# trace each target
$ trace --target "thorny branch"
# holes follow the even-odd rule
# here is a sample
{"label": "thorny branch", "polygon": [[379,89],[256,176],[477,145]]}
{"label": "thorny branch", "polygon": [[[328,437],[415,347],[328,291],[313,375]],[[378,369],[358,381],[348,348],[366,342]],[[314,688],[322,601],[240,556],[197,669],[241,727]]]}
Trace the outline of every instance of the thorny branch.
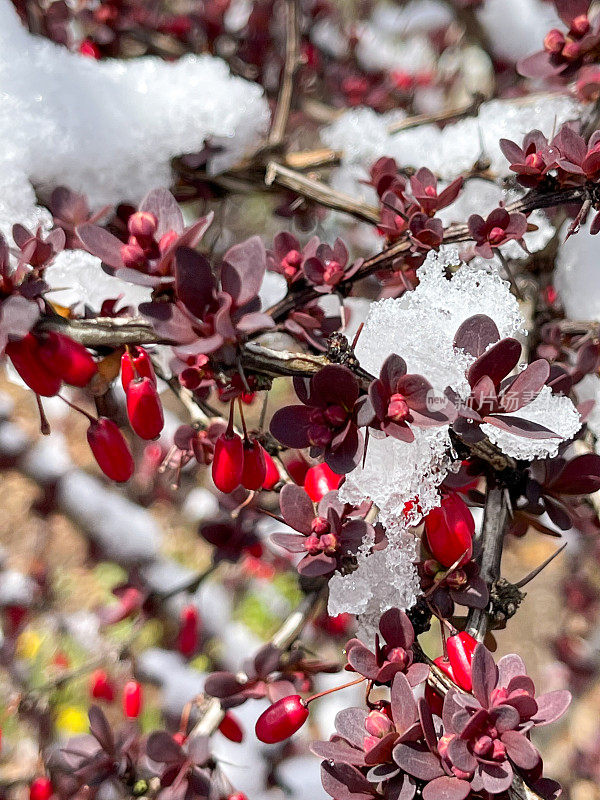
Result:
{"label": "thorny branch", "polygon": [[[483,522],[480,532],[476,535],[475,544],[479,544],[481,550],[479,563],[480,575],[489,587],[500,577],[500,568],[504,539],[509,521],[509,506],[505,487],[491,484],[492,479],[488,477],[488,487],[485,505]],[[482,642],[487,632],[489,619],[487,610],[472,608],[468,617],[466,631]]]}

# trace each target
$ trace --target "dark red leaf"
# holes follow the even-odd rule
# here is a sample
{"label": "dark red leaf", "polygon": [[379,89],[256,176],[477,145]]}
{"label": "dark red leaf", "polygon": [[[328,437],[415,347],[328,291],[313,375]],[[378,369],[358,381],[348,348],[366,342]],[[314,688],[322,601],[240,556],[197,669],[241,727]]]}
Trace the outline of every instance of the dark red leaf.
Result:
{"label": "dark red leaf", "polygon": [[481,643],[477,645],[474,653],[472,663],[472,674],[473,694],[483,706],[487,706],[489,702],[489,698],[491,691],[495,688],[498,677],[498,671],[492,656],[488,649]]}
{"label": "dark red leaf", "polygon": [[264,245],[259,236],[253,236],[245,241],[230,248],[224,255],[221,276],[222,288],[231,295],[237,308],[243,306],[258,295],[264,276],[266,268],[266,253]]}
{"label": "dark red leaf", "polygon": [[521,344],[515,338],[506,338],[491,347],[475,361],[468,371],[467,378],[472,387],[483,377],[488,375],[497,387],[503,378],[511,372],[518,363],[521,352]]}
{"label": "dark red leaf", "polygon": [[494,321],[489,317],[483,314],[479,314],[468,318],[461,324],[456,333],[454,339],[454,347],[461,349],[475,357],[478,358],[485,352],[489,345],[496,342],[501,338],[497,327]]}

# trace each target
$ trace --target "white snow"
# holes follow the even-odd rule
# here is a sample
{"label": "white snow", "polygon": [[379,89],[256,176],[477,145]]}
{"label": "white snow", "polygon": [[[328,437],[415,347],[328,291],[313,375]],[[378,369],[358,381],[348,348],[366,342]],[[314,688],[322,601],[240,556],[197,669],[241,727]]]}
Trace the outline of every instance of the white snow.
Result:
{"label": "white snow", "polygon": [[392,134],[388,134],[388,126],[398,116],[393,114],[379,114],[367,108],[354,109],[345,113],[322,133],[322,137],[327,146],[344,151],[342,169],[350,169],[355,176],[364,178],[369,166],[382,156],[394,157],[400,166],[427,167],[443,179],[451,179],[468,170],[483,156],[490,160],[492,171],[500,176],[511,176],[508,162],[500,150],[499,138],[508,138],[520,143],[524,135],[533,128],[537,128],[549,137],[563,122],[580,116],[577,103],[565,95],[536,95],[526,99],[510,100],[493,100],[482,105],[477,116],[463,119],[448,125],[442,130],[434,124],[424,125]]}
{"label": "white snow", "polygon": [[[376,504],[389,541],[387,549],[369,555],[366,549],[358,555],[359,569],[347,576],[335,575],[330,582],[329,614],[345,612],[361,614],[361,624],[368,626],[383,611],[392,606],[409,608],[416,599],[418,584],[413,562],[416,557],[416,540],[408,530],[439,503],[438,486],[453,466],[448,425],[430,429],[413,428],[416,440],[409,444],[390,438],[370,438],[365,464],[348,474],[340,493],[347,502],[357,503],[369,498]],[[522,330],[523,323],[516,298],[494,268],[479,269],[472,265],[460,265],[457,252],[447,247],[441,254],[430,253],[418,273],[420,282],[417,288],[398,299],[387,299],[373,304],[355,350],[362,367],[377,375],[386,356],[396,353],[405,359],[409,373],[422,373],[440,394],[448,385],[464,397],[470,392],[465,375],[473,357],[453,348],[454,335],[461,323],[474,314],[486,314],[494,320],[502,337],[512,336]],[[569,398],[553,396],[546,387],[537,399],[518,415],[541,423],[569,439],[579,428],[579,416]],[[521,458],[535,458],[556,452],[560,439],[535,440],[512,436],[486,424],[485,431],[506,453]],[[449,281],[445,275],[447,267],[457,268]]]}
{"label": "white snow", "polygon": [[[409,372],[423,374],[440,394],[449,385],[462,395],[469,394],[465,373],[473,358],[453,348],[454,336],[462,321],[475,314],[487,314],[495,321],[502,337],[513,335],[523,327],[517,300],[510,292],[508,283],[500,278],[496,271],[476,269],[468,265],[460,266],[450,281],[445,278],[445,267],[460,264],[457,252],[449,248],[439,256],[431,252],[418,273],[420,282],[417,288],[398,299],[387,299],[373,304],[357,345],[356,352],[362,366],[372,374],[378,374],[382,363],[389,354],[396,353],[404,358]],[[408,444],[390,438],[370,440],[364,468],[358,468],[348,475],[343,488],[344,496],[351,500],[370,498],[378,505],[381,522],[389,529],[403,527],[402,513],[405,503],[418,497],[424,514],[438,503],[436,487],[446,474],[449,463],[446,453],[449,443],[447,426],[433,429],[415,429],[415,442]],[[408,522],[418,523],[418,515]]]}
{"label": "white snow", "polygon": [[519,459],[532,460],[537,458],[556,457],[561,441],[571,439],[581,426],[580,416],[572,402],[567,396],[554,395],[549,386],[544,386],[539,395],[531,402],[518,411],[509,413],[507,417],[514,416],[538,423],[558,434],[559,438],[532,439],[514,435],[489,424],[482,425],[481,430],[508,455]]}
{"label": "white snow", "polygon": [[359,34],[359,40],[357,48],[357,56],[363,67],[371,71],[386,70],[400,70],[410,75],[431,71],[435,68],[436,55],[426,36],[422,35],[414,35],[407,39],[400,39],[395,36],[384,33],[381,29],[371,25],[365,25]]}
{"label": "white snow", "polygon": [[100,259],[82,250],[64,250],[57,255],[50,266],[45,270],[44,277],[51,289],[48,295],[48,299],[66,307],[71,307],[77,313],[82,313],[85,305],[94,311],[99,312],[104,300],[111,298],[120,298],[119,307],[138,304],[150,299],[152,289],[129,283],[102,271]]}
{"label": "white snow", "polygon": [[154,57],[97,62],[26,32],[9,0],[0,1],[0,228],[7,233],[15,221],[34,223],[40,216],[47,218],[47,214],[37,209],[32,185],[50,188],[62,184],[87,194],[93,206],[124,201],[138,202],[151,188],[171,185],[170,159],[176,155],[200,150],[206,137],[226,148],[212,163],[213,170],[220,170],[236,160],[265,133],[270,115],[260,86],[230,75],[225,61],[208,56],[187,56],[171,64]]}
{"label": "white snow", "polygon": [[554,276],[554,284],[559,293],[568,318],[583,321],[600,321],[600,235],[589,236],[589,223],[581,228],[577,234],[564,241],[570,221],[566,221],[560,233],[561,245],[558,252]]}
{"label": "white snow", "polygon": [[564,25],[557,15],[552,3],[541,0],[487,0],[477,12],[477,17],[490,40],[497,55],[515,61],[542,49],[543,39],[548,30],[555,28],[564,29]]}

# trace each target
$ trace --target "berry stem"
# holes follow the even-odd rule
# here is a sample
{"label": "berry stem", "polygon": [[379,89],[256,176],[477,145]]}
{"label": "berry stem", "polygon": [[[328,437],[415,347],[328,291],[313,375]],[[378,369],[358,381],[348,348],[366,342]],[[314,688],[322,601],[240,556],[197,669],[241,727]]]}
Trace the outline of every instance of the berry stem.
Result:
{"label": "berry stem", "polygon": [[39,414],[40,420],[40,431],[42,435],[46,436],[50,435],[51,431],[50,425],[44,410],[41,398],[39,394],[35,393],[35,396]]}
{"label": "berry stem", "polygon": [[310,697],[304,701],[306,705],[310,704],[312,702],[317,699],[330,694],[363,682],[367,680],[365,676],[345,684],[335,687],[329,689],[314,695]]}
{"label": "berry stem", "polygon": [[73,403],[68,400],[68,399],[61,395],[56,395],[70,407],[83,415],[91,422],[97,422],[97,419],[80,407]]}

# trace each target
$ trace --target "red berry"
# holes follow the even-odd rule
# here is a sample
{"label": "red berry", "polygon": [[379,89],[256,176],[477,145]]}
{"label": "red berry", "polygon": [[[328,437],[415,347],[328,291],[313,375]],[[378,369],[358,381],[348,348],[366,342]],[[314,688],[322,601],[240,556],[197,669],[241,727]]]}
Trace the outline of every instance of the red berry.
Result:
{"label": "red berry", "polygon": [[309,713],[307,705],[299,695],[292,695],[283,698],[274,703],[260,715],[255,726],[255,731],[258,739],[263,742],[271,744],[285,740],[298,731],[307,720]]}
{"label": "red berry", "polygon": [[182,610],[180,617],[180,627],[177,639],[177,648],[180,653],[186,657],[190,657],[198,650],[199,636],[199,616],[198,609],[193,605],[187,605]]}
{"label": "red berry", "polygon": [[448,657],[452,672],[454,681],[458,686],[466,691],[471,691],[472,686],[471,669],[471,665],[475,649],[478,643],[476,639],[464,631],[449,637],[446,643]]}
{"label": "red berry", "polygon": [[92,673],[90,684],[90,693],[93,698],[105,700],[110,703],[114,701],[115,693],[114,685],[112,683],[107,673],[103,669],[98,669]]}
{"label": "red berry", "polygon": [[126,683],[123,690],[123,694],[122,698],[124,714],[129,718],[137,718],[140,713],[142,705],[142,686],[136,681],[133,680]]}
{"label": "red berry", "polygon": [[178,744],[181,746],[185,743],[186,737],[184,733],[180,731],[176,732],[173,736],[173,740]]}
{"label": "red berry", "polygon": [[6,353],[10,358],[16,370],[22,379],[36,394],[47,397],[56,395],[60,389],[61,379],[47,368],[41,358],[39,341],[33,334],[29,333],[21,340],[7,343]]}
{"label": "red berry", "polygon": [[150,358],[146,350],[137,346],[122,354],[121,361],[121,379],[123,388],[126,393],[132,380],[137,377],[141,378],[145,377],[151,379],[154,384],[156,384],[156,378],[153,366]]}
{"label": "red berry", "polygon": [[229,711],[227,711],[219,725],[219,731],[228,739],[236,743],[241,743],[244,737],[243,730],[237,718]]}
{"label": "red berry", "polygon": [[80,54],[97,60],[100,58],[100,51],[98,47],[92,40],[88,39],[84,39],[80,44],[78,49]]}
{"label": "red berry", "polygon": [[82,345],[62,334],[50,332],[40,341],[39,354],[41,359],[46,368],[55,374],[67,384],[80,387],[85,387],[97,372],[97,365],[89,351]]}
{"label": "red berry", "polygon": [[5,612],[8,631],[5,631],[10,635],[15,635],[19,630],[23,624],[28,614],[28,610],[26,607],[19,605],[7,605],[4,610]]}
{"label": "red berry", "polygon": [[243,446],[243,466],[241,482],[244,487],[249,490],[257,490],[261,488],[266,476],[266,462],[263,448],[259,442],[255,440],[249,439],[244,441]]}
{"label": "red berry", "polygon": [[92,420],[87,432],[87,439],[93,454],[100,468],[107,477],[117,482],[125,482],[133,475],[135,465],[128,445],[118,426],[111,420],[101,416],[98,420]]}
{"label": "red berry", "polygon": [[127,410],[130,423],[132,428],[139,437],[146,440],[156,439],[160,434],[164,425],[164,417],[161,402],[155,385],[150,378],[143,378],[135,379],[129,383],[127,390]]}
{"label": "red berry", "polygon": [[219,437],[216,442],[212,466],[212,475],[215,486],[224,493],[229,493],[235,490],[241,483],[243,471],[244,448],[241,437],[234,433],[230,434],[226,432]]}
{"label": "red berry", "polygon": [[307,470],[304,480],[304,488],[310,497],[314,502],[318,502],[330,491],[337,489],[342,479],[342,476],[334,473],[326,463],[321,463]]}
{"label": "red berry", "polygon": [[233,793],[228,796],[227,800],[248,800],[247,796],[242,792],[237,791]]}
{"label": "red berry", "polygon": [[266,467],[266,473],[263,481],[262,488],[266,490],[272,490],[280,480],[280,474],[275,461],[267,451],[263,449]]}
{"label": "red berry", "polygon": [[300,456],[294,457],[285,460],[285,465],[286,469],[293,481],[299,485],[303,485],[308,469],[308,465],[304,459]]}
{"label": "red berry", "polygon": [[430,511],[425,520],[425,534],[429,550],[437,561],[447,568],[458,562],[457,566],[462,566],[470,560],[473,550],[472,540],[475,526],[471,511],[466,504],[455,492],[442,498],[441,506]]}
{"label": "red berry", "polygon": [[47,777],[43,776],[35,779],[30,785],[29,795],[31,800],[48,800],[53,795],[54,791],[51,781]]}

